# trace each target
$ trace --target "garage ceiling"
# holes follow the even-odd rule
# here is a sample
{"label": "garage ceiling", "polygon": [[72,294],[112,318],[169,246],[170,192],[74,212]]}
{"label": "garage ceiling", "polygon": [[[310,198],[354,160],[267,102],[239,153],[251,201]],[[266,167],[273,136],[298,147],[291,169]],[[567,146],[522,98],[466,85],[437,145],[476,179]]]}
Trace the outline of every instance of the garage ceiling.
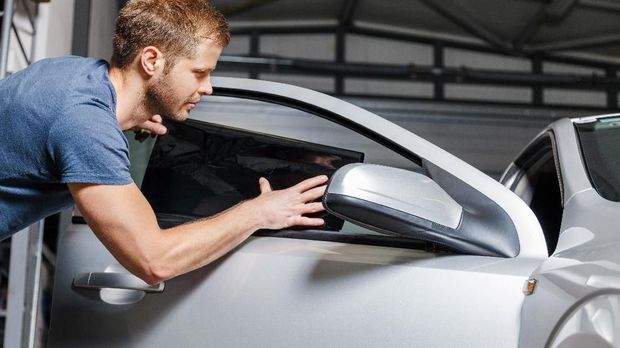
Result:
{"label": "garage ceiling", "polygon": [[348,32],[372,31],[400,35],[410,35],[420,38],[465,43],[516,56],[570,56],[620,64],[620,1],[616,0],[396,0],[385,1],[371,0],[321,0],[309,1],[287,0],[214,0],[214,4],[229,18],[233,32],[253,28],[276,29],[297,28],[306,30],[331,28]]}

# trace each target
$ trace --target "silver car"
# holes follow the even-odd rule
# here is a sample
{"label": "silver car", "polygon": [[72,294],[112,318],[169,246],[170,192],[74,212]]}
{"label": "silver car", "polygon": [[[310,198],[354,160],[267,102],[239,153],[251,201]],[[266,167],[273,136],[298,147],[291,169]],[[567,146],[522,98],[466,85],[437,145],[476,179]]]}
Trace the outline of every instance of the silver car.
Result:
{"label": "silver car", "polygon": [[213,92],[185,123],[169,123],[170,134],[131,149],[133,176],[154,208],[163,228],[219,212],[258,193],[257,178],[265,175],[277,189],[321,173],[332,176],[323,203],[328,211],[324,228],[259,231],[232,252],[208,266],[152,287],[127,272],[107,251],[78,215],[61,237],[54,290],[49,345],[53,347],[411,347],[620,347],[620,115],[558,120],[538,135],[510,165],[499,182],[414,134],[370,112],[333,97],[294,86],[248,79],[216,78]]}

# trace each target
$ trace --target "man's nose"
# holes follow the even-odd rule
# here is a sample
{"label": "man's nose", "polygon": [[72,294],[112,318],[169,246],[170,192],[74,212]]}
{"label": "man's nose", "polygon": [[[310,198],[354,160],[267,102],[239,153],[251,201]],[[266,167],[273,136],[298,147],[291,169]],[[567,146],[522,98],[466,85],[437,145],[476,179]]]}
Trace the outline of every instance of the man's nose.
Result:
{"label": "man's nose", "polygon": [[211,95],[213,92],[213,90],[210,79],[209,81],[199,87],[198,92],[201,95]]}

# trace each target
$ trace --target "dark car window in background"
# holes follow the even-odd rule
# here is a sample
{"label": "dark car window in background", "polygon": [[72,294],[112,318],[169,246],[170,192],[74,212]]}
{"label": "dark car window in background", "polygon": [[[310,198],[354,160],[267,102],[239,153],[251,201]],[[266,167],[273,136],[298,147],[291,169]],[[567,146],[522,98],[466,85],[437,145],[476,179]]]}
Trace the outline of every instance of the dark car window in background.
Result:
{"label": "dark car window in background", "polygon": [[583,123],[576,123],[576,127],[587,171],[594,188],[603,198],[620,203],[620,117],[613,118],[605,118]]}
{"label": "dark car window in background", "polygon": [[562,175],[556,149],[556,140],[552,131],[543,134],[533,141],[513,163],[501,182],[518,195],[524,202],[528,204],[536,216],[543,230],[549,255],[553,254],[558,242],[563,212]]}

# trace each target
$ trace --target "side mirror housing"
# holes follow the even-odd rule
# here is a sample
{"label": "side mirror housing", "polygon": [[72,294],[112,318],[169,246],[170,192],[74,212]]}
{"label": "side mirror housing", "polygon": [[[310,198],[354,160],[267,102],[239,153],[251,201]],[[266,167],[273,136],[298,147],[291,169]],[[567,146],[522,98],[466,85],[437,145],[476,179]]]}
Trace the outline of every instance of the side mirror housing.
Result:
{"label": "side mirror housing", "polygon": [[323,199],[323,204],[328,212],[350,222],[384,234],[400,236],[439,243],[454,250],[470,254],[493,256],[513,257],[519,254],[519,241],[509,222],[504,215],[498,213],[494,203],[466,184],[448,180],[452,193],[456,192],[456,196],[449,194],[434,180],[423,174],[402,169],[379,165],[355,163],[342,167],[332,176]]}
{"label": "side mirror housing", "polygon": [[344,166],[333,175],[323,199],[324,205],[329,212],[346,220],[372,229],[385,234],[409,236],[423,239],[423,233],[440,233],[459,228],[463,214],[463,208],[453,199],[436,183],[425,175],[407,170],[378,165],[357,163]]}

